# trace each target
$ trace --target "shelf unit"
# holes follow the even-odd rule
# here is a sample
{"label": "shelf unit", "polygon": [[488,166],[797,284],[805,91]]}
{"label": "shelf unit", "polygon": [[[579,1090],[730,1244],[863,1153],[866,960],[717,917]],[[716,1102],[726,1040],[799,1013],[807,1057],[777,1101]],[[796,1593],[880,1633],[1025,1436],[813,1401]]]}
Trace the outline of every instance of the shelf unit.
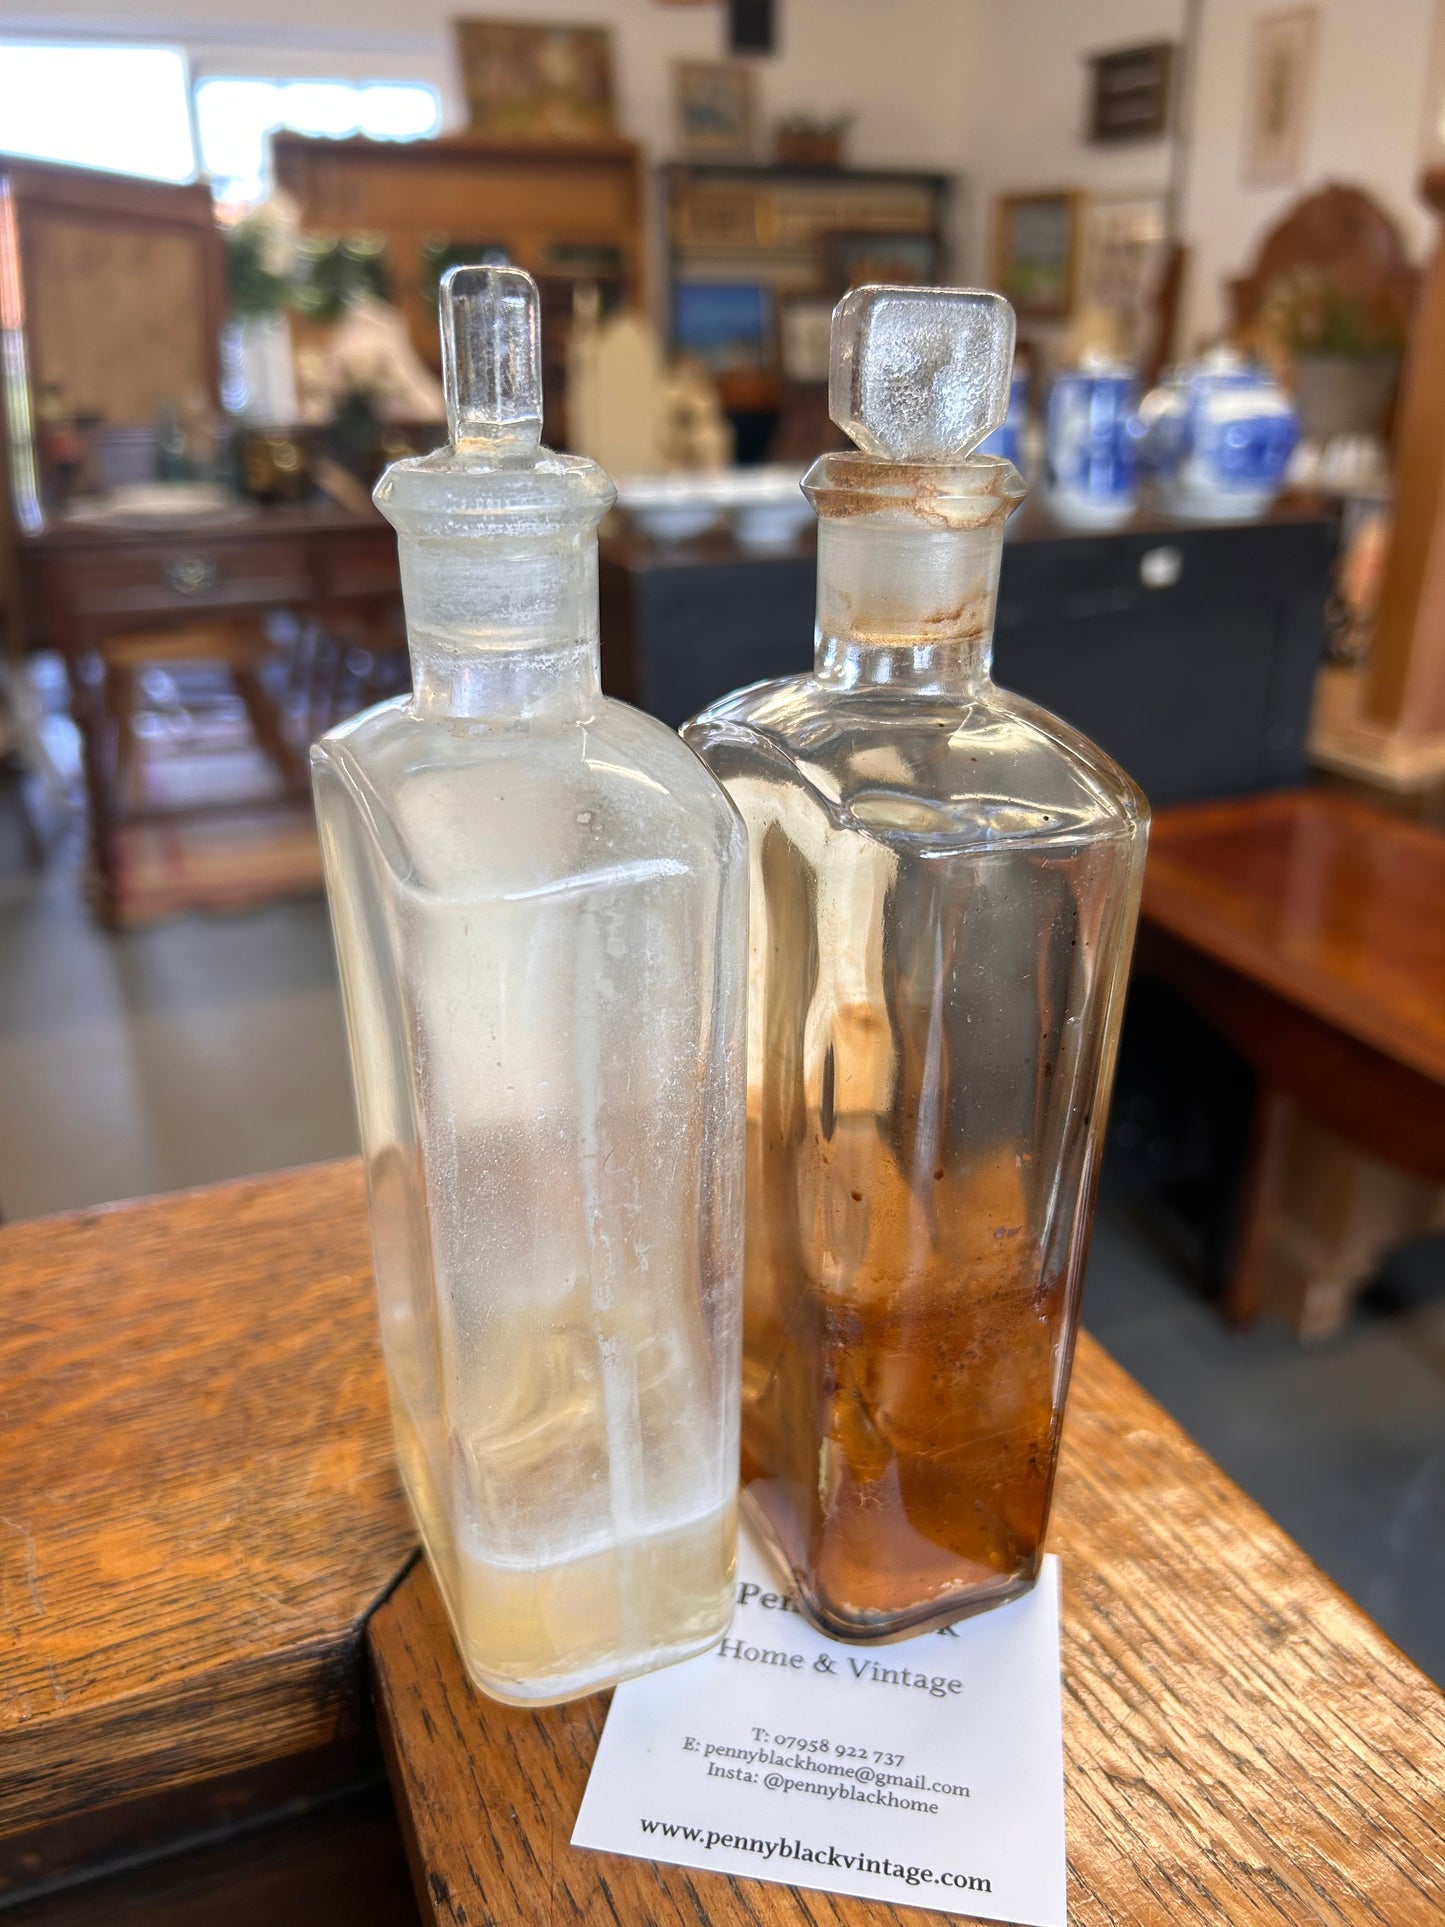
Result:
{"label": "shelf unit", "polygon": [[622,139],[586,145],[526,144],[457,136],[411,144],[277,134],[273,143],[275,180],[299,202],[304,229],[314,234],[380,234],[397,304],[407,316],[415,347],[430,367],[439,368],[439,339],[426,250],[442,244],[475,256],[493,247],[536,276],[543,295],[544,367],[549,437],[564,438],[566,342],[575,286],[586,281],[599,286],[605,305],[643,305],[642,173],[636,146]]}
{"label": "shelf unit", "polygon": [[[894,170],[810,169],[771,166],[677,163],[662,169],[666,215],[665,277],[669,327],[675,310],[675,289],[682,283],[757,284],[772,304],[791,296],[833,300],[847,289],[849,251],[874,276],[893,256],[899,269],[928,263],[927,271],[898,278],[946,279],[949,267],[945,221],[953,180],[948,175]],[[771,329],[771,372],[777,373],[777,328]]]}

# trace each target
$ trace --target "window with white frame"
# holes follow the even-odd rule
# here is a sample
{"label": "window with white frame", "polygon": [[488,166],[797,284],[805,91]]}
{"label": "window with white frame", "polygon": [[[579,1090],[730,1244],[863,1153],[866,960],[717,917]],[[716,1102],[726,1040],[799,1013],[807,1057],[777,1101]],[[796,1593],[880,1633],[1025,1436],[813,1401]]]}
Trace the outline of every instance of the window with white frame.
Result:
{"label": "window with white frame", "polygon": [[15,155],[179,183],[195,179],[196,165],[186,60],[178,50],[161,47],[49,44],[33,41],[0,40],[0,150]]}
{"label": "window with white frame", "polygon": [[438,88],[423,82],[288,79],[216,76],[200,79],[194,93],[202,166],[219,201],[243,204],[261,199],[268,186],[268,135],[282,129],[317,136],[363,135],[374,139],[407,140],[434,135],[440,128],[441,102]]}
{"label": "window with white frame", "polygon": [[244,204],[261,199],[269,187],[268,135],[280,129],[320,136],[362,135],[381,140],[408,140],[436,134],[441,126],[441,94],[436,84],[408,78],[345,79],[208,74],[191,86],[185,54],[176,48],[0,40],[0,152],[180,183],[208,176],[219,201]]}

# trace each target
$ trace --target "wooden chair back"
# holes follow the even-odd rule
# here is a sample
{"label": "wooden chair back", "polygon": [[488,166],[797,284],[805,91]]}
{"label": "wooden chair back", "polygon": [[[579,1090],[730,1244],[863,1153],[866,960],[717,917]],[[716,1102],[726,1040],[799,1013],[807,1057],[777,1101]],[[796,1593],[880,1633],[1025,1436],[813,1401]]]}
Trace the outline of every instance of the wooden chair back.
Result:
{"label": "wooden chair back", "polygon": [[0,155],[0,326],[4,333],[12,492],[23,527],[34,518],[34,453],[30,443],[37,394],[46,382],[59,382],[72,409],[114,425],[153,423],[163,402],[200,391],[214,402],[219,394],[221,332],[226,306],[223,245],[206,184],[175,185]]}

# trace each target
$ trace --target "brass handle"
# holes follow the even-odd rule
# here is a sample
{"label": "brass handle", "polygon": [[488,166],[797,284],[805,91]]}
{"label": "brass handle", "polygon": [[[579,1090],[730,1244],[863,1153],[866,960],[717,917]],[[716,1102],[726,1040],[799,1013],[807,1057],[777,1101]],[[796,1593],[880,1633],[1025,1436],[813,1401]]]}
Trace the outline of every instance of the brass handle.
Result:
{"label": "brass handle", "polygon": [[214,558],[198,555],[189,555],[176,558],[165,565],[164,578],[168,587],[178,595],[191,596],[202,594],[214,588],[220,579],[220,567]]}

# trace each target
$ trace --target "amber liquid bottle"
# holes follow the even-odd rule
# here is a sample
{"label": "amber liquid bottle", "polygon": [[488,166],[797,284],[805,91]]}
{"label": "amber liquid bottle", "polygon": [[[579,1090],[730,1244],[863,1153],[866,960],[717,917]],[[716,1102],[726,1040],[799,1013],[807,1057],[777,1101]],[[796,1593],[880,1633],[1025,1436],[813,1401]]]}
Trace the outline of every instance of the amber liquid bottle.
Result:
{"label": "amber liquid bottle", "polygon": [[1004,522],[1024,490],[1009,464],[971,454],[1007,408],[1013,313],[999,297],[963,291],[868,288],[848,296],[835,313],[830,411],[862,451],[822,457],[803,484],[819,515],[817,655],[813,674],[745,689],[708,709],[683,732],[727,787],[748,825],[751,873],[743,1476],[746,1507],[816,1624],[843,1639],[891,1639],[977,1611],[1028,1589],[1041,1561],[1146,839],[1148,810],[1137,788],[1102,752],[1062,722],[992,684],[991,639]]}

